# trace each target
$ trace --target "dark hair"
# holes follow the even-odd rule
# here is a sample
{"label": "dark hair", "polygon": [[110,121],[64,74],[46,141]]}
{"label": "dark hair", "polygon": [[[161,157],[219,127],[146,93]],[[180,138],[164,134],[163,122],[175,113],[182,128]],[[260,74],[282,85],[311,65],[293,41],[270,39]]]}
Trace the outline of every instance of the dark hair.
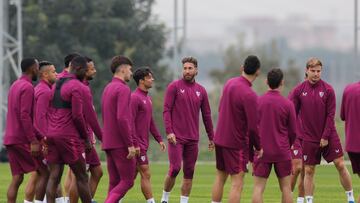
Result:
{"label": "dark hair", "polygon": [[283,74],[282,70],[278,68],[273,68],[275,69],[272,69],[268,72],[267,77],[268,84],[271,89],[275,89],[279,87],[283,79]]}
{"label": "dark hair", "polygon": [[118,67],[122,65],[128,65],[133,66],[133,64],[131,60],[127,57],[120,55],[113,57],[111,63],[111,72],[114,73],[115,73]]}
{"label": "dark hair", "polygon": [[148,76],[153,73],[152,72],[148,67],[141,67],[139,68],[135,71],[133,75],[133,79],[134,79],[137,85],[139,85],[139,81],[142,79],[143,81],[147,75]]}
{"label": "dark hair", "polygon": [[34,58],[26,58],[22,59],[21,63],[21,67],[22,73],[26,73],[33,65],[37,63],[37,60]]}
{"label": "dark hair", "polygon": [[260,61],[257,56],[253,55],[249,55],[245,60],[244,63],[243,68],[244,66],[244,72],[249,75],[254,75],[256,72],[260,67],[261,66]]}
{"label": "dark hair", "polygon": [[92,62],[94,61],[89,57],[85,56],[84,58],[86,59],[87,63]]}
{"label": "dark hair", "polygon": [[46,61],[42,61],[40,62],[39,63],[39,70],[42,70],[44,67],[52,65],[54,65],[50,62]]}
{"label": "dark hair", "polygon": [[69,67],[70,62],[76,57],[80,56],[80,54],[76,53],[71,53],[70,55],[69,53],[66,57],[65,55],[64,62],[65,67]]}
{"label": "dark hair", "polygon": [[196,67],[198,67],[198,64],[197,59],[191,56],[187,57],[184,57],[182,60],[182,64],[189,63],[195,64],[193,65]]}
{"label": "dark hair", "polygon": [[71,60],[70,67],[71,73],[74,73],[79,80],[83,80],[85,76],[87,69],[87,62],[85,58],[86,57],[78,56]]}

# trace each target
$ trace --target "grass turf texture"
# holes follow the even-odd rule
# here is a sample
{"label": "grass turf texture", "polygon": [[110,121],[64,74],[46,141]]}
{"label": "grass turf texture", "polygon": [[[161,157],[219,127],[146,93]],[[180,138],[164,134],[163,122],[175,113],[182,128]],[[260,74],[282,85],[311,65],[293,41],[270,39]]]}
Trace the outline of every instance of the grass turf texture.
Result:
{"label": "grass turf texture", "polygon": [[[314,201],[318,203],[335,203],[346,202],[346,196],[340,184],[337,172],[333,165],[322,165],[317,167],[315,179],[315,194]],[[214,163],[198,163],[196,169],[194,182],[189,202],[196,203],[207,203],[211,202],[211,192],[215,174],[215,167]],[[153,163],[151,166],[153,193],[156,201],[159,202],[162,194],[163,182],[168,166],[166,163]],[[279,190],[278,183],[273,171],[268,181],[264,196],[264,202],[269,203],[276,203],[280,202],[281,194]],[[8,163],[0,163],[0,202],[6,202],[6,191],[11,179],[10,169]],[[139,175],[134,187],[129,191],[124,200],[123,203],[134,203],[145,202],[144,198],[141,192],[139,179]],[[95,199],[99,202],[104,202],[107,193],[108,177],[106,168],[103,164],[104,175],[99,185]],[[247,203],[251,201],[253,182],[251,172],[246,175],[244,190],[242,194],[241,202]],[[171,194],[170,199],[171,203],[179,202],[180,191],[180,187],[182,176],[181,172],[178,177],[177,182]],[[22,202],[24,197],[24,188],[27,182],[29,175],[26,175],[23,183],[19,191],[17,202]],[[360,179],[356,176],[352,174],[355,195],[358,196],[360,191]],[[225,189],[223,202],[227,202],[227,199],[230,183],[228,179]],[[350,173],[352,167],[348,166]],[[298,192],[295,191],[295,197]]]}

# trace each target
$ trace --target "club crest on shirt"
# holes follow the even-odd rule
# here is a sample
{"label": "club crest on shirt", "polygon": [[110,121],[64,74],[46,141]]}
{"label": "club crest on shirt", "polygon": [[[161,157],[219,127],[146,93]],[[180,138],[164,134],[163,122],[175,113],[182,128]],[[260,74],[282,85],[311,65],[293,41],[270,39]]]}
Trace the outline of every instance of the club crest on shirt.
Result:
{"label": "club crest on shirt", "polygon": [[338,149],[336,149],[335,152],[338,153],[341,151]]}
{"label": "club crest on shirt", "polygon": [[184,89],[180,89],[180,91],[182,94],[186,92],[185,91]]}
{"label": "club crest on shirt", "polygon": [[295,156],[298,154],[298,150],[294,150],[293,152]]}
{"label": "club crest on shirt", "polygon": [[198,91],[196,91],[196,94],[199,98],[201,93]]}
{"label": "club crest on shirt", "polygon": [[144,162],[146,159],[146,157],[145,156],[141,156],[141,160]]}
{"label": "club crest on shirt", "polygon": [[307,92],[303,92],[302,94],[303,96],[307,96]]}
{"label": "club crest on shirt", "polygon": [[307,155],[304,155],[303,157],[305,162],[307,159]]}
{"label": "club crest on shirt", "polygon": [[146,100],[143,100],[143,103],[146,104],[147,104]]}
{"label": "club crest on shirt", "polygon": [[324,96],[324,92],[319,92],[319,96],[322,97]]}

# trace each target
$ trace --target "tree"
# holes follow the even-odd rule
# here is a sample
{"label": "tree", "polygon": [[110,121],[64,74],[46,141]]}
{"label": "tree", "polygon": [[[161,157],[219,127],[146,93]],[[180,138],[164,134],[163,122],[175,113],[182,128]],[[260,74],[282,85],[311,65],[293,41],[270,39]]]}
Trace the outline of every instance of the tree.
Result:
{"label": "tree", "polygon": [[163,87],[168,83],[166,67],[157,65],[162,57],[166,40],[165,36],[166,32],[164,24],[160,23],[153,15],[151,10],[154,0],[89,0],[85,1],[79,0],[65,0],[57,1],[29,0],[23,2],[24,56],[34,56],[42,60],[47,60],[56,64],[58,72],[62,69],[64,56],[72,52],[77,52],[89,56],[95,61],[98,71],[97,77],[92,84],[96,106],[98,106],[101,95],[102,89],[112,76],[110,69],[110,61],[113,56],[118,55],[125,55],[131,58],[135,62],[135,67],[147,65],[151,67],[158,79],[157,88]]}

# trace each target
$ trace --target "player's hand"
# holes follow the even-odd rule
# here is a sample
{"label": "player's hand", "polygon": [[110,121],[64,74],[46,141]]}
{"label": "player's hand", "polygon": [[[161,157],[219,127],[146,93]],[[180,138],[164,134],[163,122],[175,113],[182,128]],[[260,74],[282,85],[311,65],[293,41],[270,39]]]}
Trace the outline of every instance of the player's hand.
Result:
{"label": "player's hand", "polygon": [[291,145],[291,150],[294,150],[294,145]]}
{"label": "player's hand", "polygon": [[215,149],[215,145],[213,141],[211,140],[209,140],[208,149],[210,152],[214,150]]}
{"label": "player's hand", "polygon": [[46,137],[45,137],[41,140],[42,150],[42,151],[45,157],[48,153],[48,145],[46,141]]}
{"label": "player's hand", "polygon": [[320,142],[320,147],[322,148],[327,146],[328,144],[328,140],[324,139],[321,139]]}
{"label": "player's hand", "polygon": [[169,134],[167,136],[168,142],[172,144],[176,144],[176,137],[174,133]]}
{"label": "player's hand", "polygon": [[160,142],[159,144],[160,146],[160,150],[163,152],[165,152],[166,148],[166,144],[164,142]]}
{"label": "player's hand", "polygon": [[255,154],[256,154],[258,159],[262,157],[263,155],[263,149],[261,149],[255,152]]}
{"label": "player's hand", "polygon": [[131,159],[135,157],[136,153],[136,151],[134,147],[135,146],[130,146],[132,147],[128,147],[128,151],[130,153],[127,155],[127,159]]}
{"label": "player's hand", "polygon": [[136,156],[140,156],[140,147],[135,147],[135,154]]}
{"label": "player's hand", "polygon": [[31,142],[30,147],[31,152],[32,156],[39,156],[40,152],[40,146],[41,146],[39,142],[40,141],[35,140]]}
{"label": "player's hand", "polygon": [[85,140],[85,152],[87,153],[91,152],[93,146],[90,140]]}

